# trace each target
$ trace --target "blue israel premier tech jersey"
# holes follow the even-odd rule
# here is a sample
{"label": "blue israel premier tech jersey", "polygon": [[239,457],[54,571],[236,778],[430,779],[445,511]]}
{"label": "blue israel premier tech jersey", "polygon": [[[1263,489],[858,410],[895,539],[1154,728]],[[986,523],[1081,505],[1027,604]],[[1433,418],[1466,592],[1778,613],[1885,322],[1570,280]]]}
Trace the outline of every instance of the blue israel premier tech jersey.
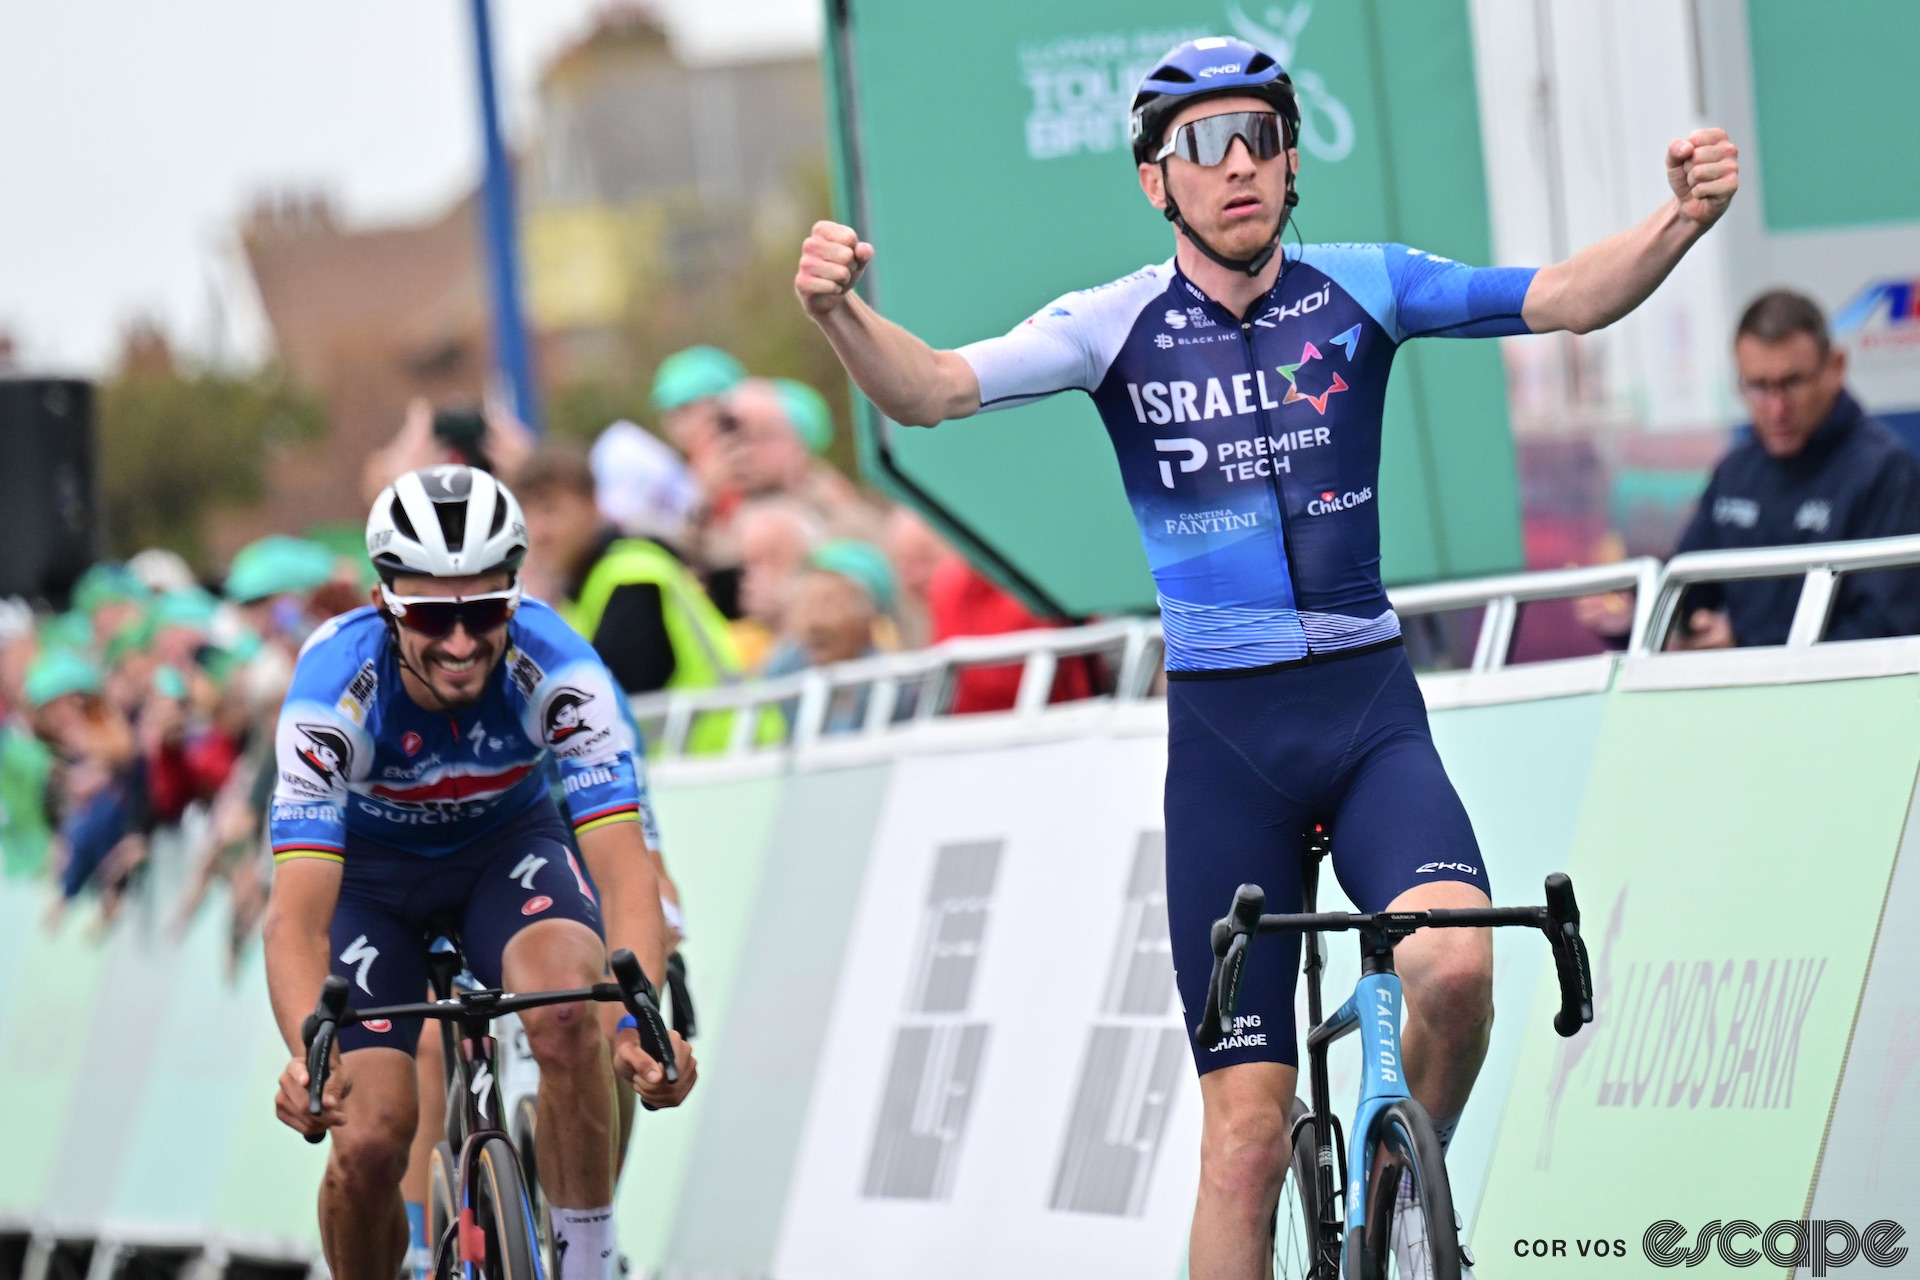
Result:
{"label": "blue israel premier tech jersey", "polygon": [[1380,577],[1376,494],[1387,378],[1399,344],[1421,336],[1476,337],[1529,333],[1520,312],[1534,269],[1474,268],[1397,244],[1291,247],[1277,285],[1238,318],[1188,281],[1170,261],[1055,301],[1008,334],[959,349],[978,377],[983,411],[1013,406],[1074,388],[1091,394],[1109,432],[1158,588],[1170,673],[1245,670],[1391,641],[1400,634]]}
{"label": "blue israel premier tech jersey", "polygon": [[270,813],[270,833],[276,861],[292,857],[350,858],[355,840],[369,840],[428,858],[443,857],[545,803],[556,766],[575,833],[618,821],[642,820],[650,843],[658,847],[646,794],[643,756],[626,701],[594,650],[542,602],[524,601],[507,628],[507,648],[476,705],[447,712],[420,708],[402,689],[396,653],[384,618],[368,606],[323,624],[303,649],[277,726],[277,785]]}

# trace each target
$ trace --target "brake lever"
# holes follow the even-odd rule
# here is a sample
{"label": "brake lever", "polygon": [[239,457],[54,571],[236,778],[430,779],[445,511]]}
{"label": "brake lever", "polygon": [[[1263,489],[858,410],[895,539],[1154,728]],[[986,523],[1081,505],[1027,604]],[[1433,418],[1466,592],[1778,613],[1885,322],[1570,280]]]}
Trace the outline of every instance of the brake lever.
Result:
{"label": "brake lever", "polygon": [[668,1028],[657,1003],[657,994],[632,952],[622,947],[610,956],[610,967],[622,994],[622,1003],[635,1019],[642,1049],[661,1066],[665,1081],[670,1084],[679,1082],[679,1073]]}
{"label": "brake lever", "polygon": [[[348,988],[345,980],[337,975],[330,975],[325,979],[314,1013],[305,1020],[302,1030],[307,1049],[308,1087],[308,1115],[322,1115],[324,1089],[330,1075],[332,1052],[340,1020],[345,1016]],[[326,1137],[324,1132],[304,1135],[308,1144],[318,1144]]]}

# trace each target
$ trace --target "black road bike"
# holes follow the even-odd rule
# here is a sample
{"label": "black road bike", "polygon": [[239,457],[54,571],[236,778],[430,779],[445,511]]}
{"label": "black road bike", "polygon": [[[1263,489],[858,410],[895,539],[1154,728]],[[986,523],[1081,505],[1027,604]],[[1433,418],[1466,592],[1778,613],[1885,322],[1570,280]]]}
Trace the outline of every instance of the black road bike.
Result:
{"label": "black road bike", "polygon": [[331,1069],[334,1041],[339,1028],[379,1020],[426,1018],[439,1022],[446,1082],[446,1138],[433,1151],[428,1211],[433,1277],[443,1280],[552,1280],[547,1251],[551,1234],[543,1198],[505,1126],[496,1068],[498,1048],[490,1029],[494,1017],[543,1006],[574,1002],[621,1003],[636,1020],[642,1048],[663,1067],[666,1081],[677,1082],[679,1075],[657,993],[630,950],[615,950],[609,960],[614,980],[578,989],[516,994],[490,989],[456,989],[455,980],[465,966],[451,931],[435,930],[427,961],[434,999],[428,1002],[358,1010],[347,1007],[349,985],[336,974],[325,979],[317,1007],[303,1025],[309,1076],[309,1115],[321,1115],[323,1091]]}

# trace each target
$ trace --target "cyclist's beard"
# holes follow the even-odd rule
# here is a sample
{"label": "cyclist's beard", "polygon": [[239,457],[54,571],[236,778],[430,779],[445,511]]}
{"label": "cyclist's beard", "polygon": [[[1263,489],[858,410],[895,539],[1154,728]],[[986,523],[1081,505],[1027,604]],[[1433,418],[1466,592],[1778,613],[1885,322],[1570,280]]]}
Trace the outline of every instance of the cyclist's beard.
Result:
{"label": "cyclist's beard", "polygon": [[455,710],[476,705],[483,697],[501,650],[497,641],[477,640],[469,659],[473,665],[467,670],[475,674],[457,680],[439,664],[446,654],[439,643],[428,643],[415,655],[409,655],[404,644],[399,651],[399,657],[411,674],[425,687],[440,710]]}

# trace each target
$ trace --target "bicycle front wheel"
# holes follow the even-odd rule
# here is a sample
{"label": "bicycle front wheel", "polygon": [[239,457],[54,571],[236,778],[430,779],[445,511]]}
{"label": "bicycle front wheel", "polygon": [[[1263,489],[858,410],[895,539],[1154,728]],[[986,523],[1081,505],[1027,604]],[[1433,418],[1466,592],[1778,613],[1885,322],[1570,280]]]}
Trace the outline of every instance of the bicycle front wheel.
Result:
{"label": "bicycle front wheel", "polygon": [[457,1272],[457,1240],[453,1234],[458,1211],[455,1206],[458,1183],[456,1158],[449,1144],[443,1140],[435,1146],[430,1158],[430,1187],[427,1205],[428,1236],[426,1242],[431,1258],[429,1273],[436,1280],[445,1280]]}
{"label": "bicycle front wheel", "polygon": [[490,1280],[539,1280],[535,1265],[537,1238],[533,1221],[533,1210],[514,1149],[505,1138],[487,1138],[475,1153],[472,1184],[469,1188],[475,1221],[484,1238],[485,1261],[480,1273]]}
{"label": "bicycle front wheel", "polygon": [[1461,1261],[1451,1195],[1441,1146],[1425,1108],[1410,1098],[1391,1103],[1375,1120],[1369,1142],[1370,1158],[1364,1241],[1349,1241],[1349,1273],[1361,1280],[1460,1280]]}
{"label": "bicycle front wheel", "polygon": [[557,1280],[559,1270],[551,1226],[551,1211],[539,1178],[536,1138],[538,1108],[536,1098],[524,1095],[518,1100],[513,1125],[513,1136],[533,1209],[536,1243],[544,1269],[549,1280]]}
{"label": "bicycle front wheel", "polygon": [[1289,1127],[1293,1149],[1273,1224],[1274,1280],[1319,1280],[1313,1269],[1318,1247],[1321,1202],[1316,1167],[1320,1122],[1297,1096],[1292,1103]]}

